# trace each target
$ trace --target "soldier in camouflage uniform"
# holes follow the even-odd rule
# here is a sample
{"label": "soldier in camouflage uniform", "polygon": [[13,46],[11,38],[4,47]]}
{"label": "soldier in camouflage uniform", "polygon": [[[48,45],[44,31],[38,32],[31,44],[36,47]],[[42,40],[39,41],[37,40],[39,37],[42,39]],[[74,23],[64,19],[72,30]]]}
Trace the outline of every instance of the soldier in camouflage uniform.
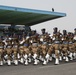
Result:
{"label": "soldier in camouflage uniform", "polygon": [[62,39],[62,44],[61,49],[63,58],[63,60],[64,58],[67,63],[69,61],[68,56],[68,48],[69,50],[68,38],[67,31],[65,30],[63,30]]}
{"label": "soldier in camouflage uniform", "polygon": [[60,35],[61,35],[59,31],[58,33],[58,28],[56,26],[54,29],[52,40],[53,38],[53,46],[52,44],[53,48],[53,49],[55,53],[55,64],[58,65],[59,63],[59,58],[60,46],[60,42],[61,38]]}
{"label": "soldier in camouflage uniform", "polygon": [[17,38],[13,38],[12,41],[12,50],[13,60],[15,65],[18,65],[18,57],[17,56],[18,52],[19,48],[18,50],[19,46],[19,42]]}
{"label": "soldier in camouflage uniform", "polygon": [[3,59],[4,49],[4,45],[5,45],[1,38],[0,39],[0,65],[3,65]]}
{"label": "soldier in camouflage uniform", "polygon": [[7,39],[6,42],[6,48],[5,49],[7,57],[7,63],[9,67],[11,65],[12,55],[12,40]]}

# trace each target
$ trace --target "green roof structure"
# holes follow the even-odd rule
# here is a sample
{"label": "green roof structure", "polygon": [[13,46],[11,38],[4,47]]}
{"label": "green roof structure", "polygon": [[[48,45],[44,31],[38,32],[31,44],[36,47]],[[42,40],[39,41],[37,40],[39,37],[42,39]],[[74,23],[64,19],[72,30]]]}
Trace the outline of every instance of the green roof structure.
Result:
{"label": "green roof structure", "polygon": [[21,8],[17,7],[5,6],[0,5],[0,24],[6,24],[19,25],[23,25],[30,26],[35,25],[39,23],[45,22],[46,21],[55,19],[59,18],[67,16],[66,15],[66,13],[55,12],[51,11],[37,10],[33,9]]}

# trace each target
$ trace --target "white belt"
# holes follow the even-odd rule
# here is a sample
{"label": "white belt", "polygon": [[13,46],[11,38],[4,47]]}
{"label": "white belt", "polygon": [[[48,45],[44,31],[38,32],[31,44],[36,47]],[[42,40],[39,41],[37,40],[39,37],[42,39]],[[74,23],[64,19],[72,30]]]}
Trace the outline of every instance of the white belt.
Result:
{"label": "white belt", "polygon": [[63,40],[63,44],[68,44],[68,42],[64,42]]}
{"label": "white belt", "polygon": [[54,43],[59,44],[60,42],[59,41],[55,41]]}
{"label": "white belt", "polygon": [[11,46],[7,46],[7,48],[11,48]]}
{"label": "white belt", "polygon": [[16,48],[19,46],[15,45],[16,46],[12,46]]}
{"label": "white belt", "polygon": [[3,48],[3,46],[0,46],[0,48]]}

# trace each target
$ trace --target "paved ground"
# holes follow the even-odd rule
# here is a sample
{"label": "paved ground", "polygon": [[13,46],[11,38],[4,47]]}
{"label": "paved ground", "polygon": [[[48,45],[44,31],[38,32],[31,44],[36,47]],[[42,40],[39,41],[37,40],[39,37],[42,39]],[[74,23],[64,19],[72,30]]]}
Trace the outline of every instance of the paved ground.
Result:
{"label": "paved ground", "polygon": [[0,66],[0,75],[76,75],[76,61],[71,62],[67,63],[61,62],[60,65],[54,65],[54,62],[50,62],[48,65],[44,66],[40,63],[40,64],[35,66],[32,64],[28,65],[30,66],[25,66],[20,64],[17,66],[13,66],[15,65],[10,66],[4,65],[5,66]]}

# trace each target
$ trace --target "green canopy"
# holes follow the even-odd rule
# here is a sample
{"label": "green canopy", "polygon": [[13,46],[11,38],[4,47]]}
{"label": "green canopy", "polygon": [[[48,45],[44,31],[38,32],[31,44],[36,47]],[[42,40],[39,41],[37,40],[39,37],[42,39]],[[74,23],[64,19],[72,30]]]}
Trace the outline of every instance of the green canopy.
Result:
{"label": "green canopy", "polygon": [[30,26],[43,22],[54,19],[66,16],[66,14],[64,13],[62,13],[50,11],[36,10],[32,9],[22,8],[15,7],[5,6],[0,5],[0,24],[6,24],[19,25],[25,25]]}

